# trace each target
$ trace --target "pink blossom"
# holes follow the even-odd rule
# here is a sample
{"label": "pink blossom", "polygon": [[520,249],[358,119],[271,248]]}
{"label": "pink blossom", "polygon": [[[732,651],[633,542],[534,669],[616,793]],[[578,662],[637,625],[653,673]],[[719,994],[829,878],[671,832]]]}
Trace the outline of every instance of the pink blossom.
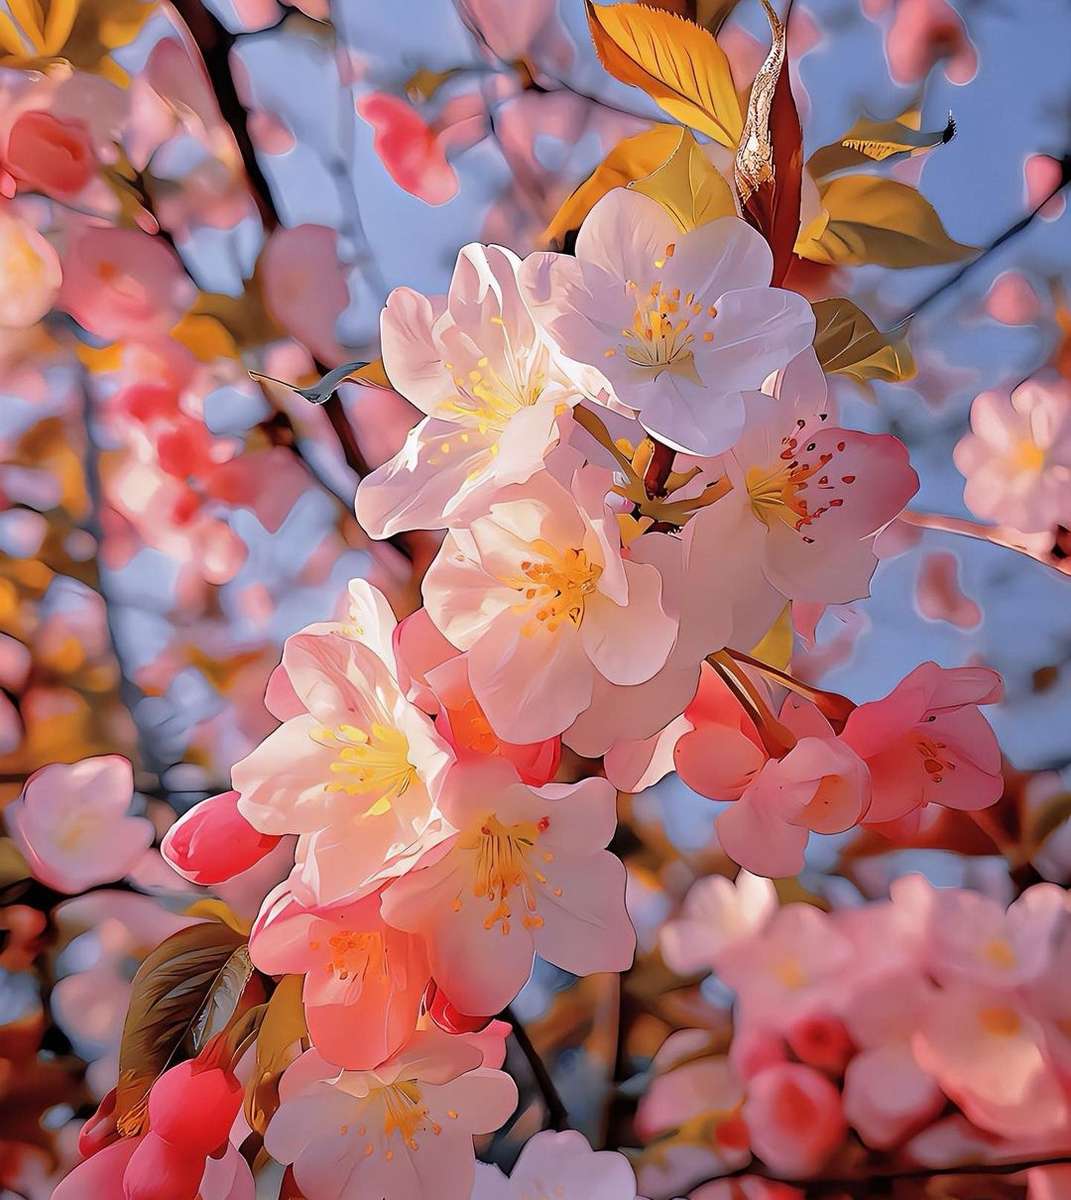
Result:
{"label": "pink blossom", "polygon": [[966,504],[979,516],[1028,532],[1051,530],[1055,525],[1071,522],[1071,382],[1037,378],[1019,385],[1009,397],[993,391],[980,394],[971,407],[971,432],[961,439],[954,452],[955,465],[967,478],[964,493]]}
{"label": "pink blossom", "polygon": [[518,258],[505,248],[472,244],[460,250],[447,297],[428,298],[406,287],[390,294],[381,321],[385,368],[394,386],[426,415],[393,458],[360,482],[355,510],[362,525],[374,537],[393,536],[398,530],[457,526],[484,512],[494,489],[527,481],[542,465],[545,453],[559,441],[558,418],[580,399],[580,392],[558,361],[553,348],[535,324],[517,285]]}
{"label": "pink blossom", "polygon": [[395,620],[381,593],[355,580],[356,607],[348,624],[312,626],[286,640],[282,663],[269,684],[267,705],[284,722],[256,749],[232,769],[232,780],[240,796],[238,811],[256,829],[268,834],[299,833],[296,882],[307,899],[326,904],[374,892],[383,879],[399,872],[442,836],[435,798],[452,755],[427,716],[408,701],[399,688],[391,639]]}
{"label": "pink blossom", "polygon": [[743,554],[757,554],[768,582],[789,600],[840,604],[867,595],[876,562],[873,537],[895,518],[918,488],[918,477],[909,464],[906,448],[896,437],[861,433],[838,427],[828,405],[825,379],[812,352],[801,355],[770,385],[772,394],[748,393],[746,429],[723,462],[733,490],[693,518],[696,542],[702,539],[709,550],[728,535]]}
{"label": "pink blossom", "polygon": [[25,329],[41,320],[52,307],[62,282],[62,275],[59,258],[50,243],[27,222],[10,212],[0,210],[0,329],[10,330]]}
{"label": "pink blossom", "polygon": [[872,804],[866,818],[873,823],[896,820],[930,803],[971,811],[985,808],[997,800],[1003,791],[1000,752],[991,729],[977,708],[1001,699],[1001,678],[988,668],[942,668],[931,662],[919,665],[884,699],[863,704],[850,713],[842,738],[866,762],[871,776]]}
{"label": "pink blossom", "polygon": [[701,970],[714,970],[723,952],[734,944],[761,931],[777,908],[776,893],[770,880],[741,869],[734,882],[722,876],[711,876],[698,880],[690,889],[685,899],[680,917],[665,924],[659,943],[666,963],[679,974],[688,975]]}
{"label": "pink blossom", "polygon": [[267,895],[250,937],[250,954],[256,966],[270,975],[304,974],[303,1000],[311,1041],[327,1061],[349,1069],[368,1070],[395,1054],[413,1034],[430,974],[422,940],[383,924],[380,892],[350,903],[328,907],[305,907],[296,900],[285,883]]}
{"label": "pink blossom", "polygon": [[369,92],[357,100],[357,112],[375,130],[374,149],[390,176],[398,186],[430,204],[437,205],[445,204],[455,196],[458,190],[458,176],[448,161],[436,134],[423,120],[413,107],[398,97],[382,92]]}
{"label": "pink blossom", "polygon": [[280,1163],[292,1163],[297,1184],[305,1196],[331,1196],[341,1200],[363,1200],[370,1195],[389,1196],[393,1200],[420,1200],[432,1194],[445,1200],[470,1200],[475,1174],[472,1136],[497,1130],[517,1104],[517,1086],[502,1072],[484,1067],[481,1051],[463,1038],[436,1031],[418,1032],[401,1052],[371,1072],[341,1072],[310,1050],[288,1068],[279,1086],[281,1104],[265,1134],[266,1149]]}
{"label": "pink blossom", "polygon": [[886,52],[893,79],[900,84],[914,83],[924,78],[938,61],[945,61],[945,74],[950,82],[961,85],[969,83],[976,75],[978,60],[977,53],[956,10],[945,0],[897,0],[896,14],[887,35]]}
{"label": "pink blossom", "polygon": [[441,800],[445,817],[458,833],[424,865],[393,882],[383,895],[383,913],[389,924],[426,938],[433,977],[462,1011],[479,1015],[498,1012],[515,997],[528,978],[535,954],[577,975],[628,969],[636,941],[624,907],[625,871],[619,859],[605,849],[616,826],[615,791],[606,781],[592,777],[572,785],[551,784],[536,790],[522,784],[509,765],[491,759],[483,765],[465,764],[453,768]]}
{"label": "pink blossom", "polygon": [[1006,271],[998,275],[986,296],[985,307],[988,314],[996,320],[1009,325],[1029,325],[1037,322],[1041,309],[1038,295],[1029,281],[1021,272]]}
{"label": "pink blossom", "polygon": [[844,1138],[846,1130],[839,1091],[825,1076],[803,1064],[786,1063],[769,1067],[750,1080],[744,1114],[754,1151],[772,1170],[792,1178],[817,1174]]}
{"label": "pink blossom", "polygon": [[801,296],[769,286],[773,261],[767,242],[738,217],[723,217],[684,234],[658,201],[619,187],[603,197],[586,217],[577,239],[575,257],[551,254],[533,255],[525,263],[521,279],[547,328],[566,354],[601,371],[616,400],[636,412],[647,431],[679,450],[708,455],[726,450],[737,438],[744,419],[743,391],[760,386],[764,378],[810,345],[814,332],[813,314]]}
{"label": "pink blossom", "polygon": [[533,476],[525,486],[502,490],[488,515],[474,519],[467,530],[450,533],[423,581],[424,600],[430,617],[450,642],[467,653],[471,688],[497,736],[516,743],[534,743],[563,731],[590,704],[596,676],[618,684],[639,684],[651,678],[666,661],[675,636],[677,623],[661,608],[662,583],[657,569],[622,555],[619,527],[604,499],[609,487],[609,472],[591,465],[575,473],[571,492],[546,472]]}
{"label": "pink blossom", "polygon": [[248,823],[238,810],[239,793],[231,791],[207,799],[194,806],[168,830],[161,844],[161,851],[170,865],[184,878],[201,885],[218,884],[252,867],[277,846],[280,840],[278,836],[261,833]]}
{"label": "pink blossom", "polygon": [[127,815],[133,795],[133,776],[129,761],[117,755],[88,758],[71,765],[59,763],[42,767],[30,776],[20,797],[4,812],[9,829],[29,863],[35,877],[59,891],[74,895],[94,885],[118,879],[130,871],[153,840],[153,827],[147,819]]}
{"label": "pink blossom", "polygon": [[593,1151],[583,1134],[572,1130],[557,1132],[545,1130],[528,1139],[508,1178],[498,1167],[481,1163],[477,1165],[472,1200],[526,1200],[535,1195],[553,1195],[556,1200],[636,1200],[636,1181],[632,1168],[624,1155],[609,1151]]}
{"label": "pink blossom", "polygon": [[22,185],[49,195],[68,198],[76,195],[83,189],[95,172],[96,162],[90,131],[83,121],[71,118],[62,119],[45,110],[31,109],[18,116],[8,132],[6,149],[3,154],[3,166]]}
{"label": "pink blossom", "polygon": [[919,612],[929,620],[943,620],[963,629],[976,629],[982,623],[982,611],[978,604],[961,590],[958,577],[959,569],[959,560],[953,552],[935,551],[925,556],[920,567],[916,596],[916,602]]}
{"label": "pink blossom", "polygon": [[272,317],[295,339],[306,346],[321,361],[333,366],[347,357],[337,340],[336,322],[350,301],[346,273],[339,262],[336,231],[326,226],[304,224],[289,228],[281,227],[273,231],[263,250],[260,265],[263,275],[264,296]]}
{"label": "pink blossom", "polygon": [[[1066,209],[1066,200],[1062,194],[1057,194],[1063,178],[1063,168],[1059,160],[1044,154],[1034,154],[1027,157],[1023,166],[1025,202],[1032,209],[1041,204],[1040,215],[1044,220],[1057,220]],[[1050,196],[1047,203],[1042,203]]]}
{"label": "pink blossom", "polygon": [[135,229],[85,227],[74,239],[64,255],[64,279],[58,303],[89,332],[109,341],[158,333],[172,326],[194,298],[194,287],[171,250],[159,240]]}

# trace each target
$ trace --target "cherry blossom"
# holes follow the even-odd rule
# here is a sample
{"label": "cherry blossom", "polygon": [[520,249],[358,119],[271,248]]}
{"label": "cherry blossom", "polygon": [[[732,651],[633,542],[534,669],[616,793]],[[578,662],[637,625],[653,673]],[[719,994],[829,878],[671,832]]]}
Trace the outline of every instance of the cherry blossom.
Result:
{"label": "cherry blossom", "polygon": [[814,334],[813,314],[799,295],[770,287],[772,255],[766,242],[738,218],[726,217],[683,234],[661,204],[635,192],[615,187],[594,206],[578,234],[575,257],[544,255],[526,259],[522,279],[541,319],[566,354],[601,371],[618,402],[637,412],[645,428],[673,448],[697,454],[716,454],[730,447],[740,432],[744,417],[743,391],[760,386],[764,378],[809,346]]}
{"label": "cherry blossom", "polygon": [[405,287],[393,291],[382,316],[384,366],[393,384],[427,416],[412,430],[400,453],[361,482],[357,495],[357,517],[373,536],[385,537],[407,528],[455,526],[484,513],[494,489],[528,480],[541,466],[545,454],[559,439],[558,420],[582,396],[530,313],[517,283],[518,258],[503,247],[473,245],[461,249],[447,296],[430,299]]}
{"label": "cherry blossom", "polygon": [[22,329],[35,324],[52,308],[62,281],[62,271],[59,257],[50,243],[27,222],[7,211],[0,211],[0,276],[4,282],[0,293],[0,329]]}
{"label": "cherry blossom", "polygon": [[231,791],[207,799],[194,806],[168,830],[161,844],[161,851],[170,865],[186,879],[202,885],[218,884],[252,867],[277,846],[280,840],[278,836],[258,832],[238,811],[239,793]]}
{"label": "cherry blossom", "polygon": [[575,974],[628,969],[636,940],[624,908],[624,872],[619,859],[605,850],[615,828],[614,791],[605,781],[591,778],[574,785],[551,784],[535,790],[524,786],[507,764],[490,761],[484,765],[454,768],[441,801],[446,819],[458,832],[450,842],[432,853],[430,865],[421,866],[392,883],[384,894],[383,909],[387,923],[426,938],[432,975],[459,1008],[473,1014],[497,1012],[508,1004],[527,980],[535,954]]}
{"label": "cherry blossom", "polygon": [[1051,381],[1039,378],[1020,384],[1009,396],[987,391],[976,398],[971,409],[971,431],[958,442],[954,455],[957,468],[966,476],[964,499],[975,514],[1027,532],[1047,530],[1071,520],[1071,384],[1064,380]]}
{"label": "cherry blossom", "polygon": [[133,776],[129,761],[117,755],[88,758],[72,765],[54,764],[39,769],[29,779],[21,796],[4,813],[10,830],[38,879],[64,893],[75,894],[97,884],[121,878],[136,864],[153,839],[152,825],[145,818],[127,815],[133,795]]}
{"label": "cherry blossom", "polygon": [[573,1130],[559,1132],[543,1131],[528,1139],[508,1178],[499,1168],[481,1163],[477,1164],[472,1200],[523,1200],[535,1193],[553,1194],[559,1200],[636,1200],[636,1180],[632,1169],[624,1155],[608,1151],[594,1151],[583,1135]]}
{"label": "cherry blossom", "polygon": [[340,1072],[311,1049],[287,1069],[280,1084],[281,1103],[265,1134],[265,1146],[278,1162],[293,1163],[296,1182],[306,1196],[337,1196],[339,1200],[358,1200],[370,1194],[388,1196],[395,1200],[418,1200],[433,1193],[447,1200],[470,1200],[475,1174],[472,1135],[493,1131],[509,1116],[517,1102],[517,1086],[502,1072],[482,1066],[482,1051],[464,1040],[434,1030],[417,1033],[399,1053],[370,1072]]}
{"label": "cherry blossom", "polygon": [[623,557],[617,525],[603,498],[608,488],[607,472],[590,465],[575,473],[569,490],[545,471],[524,486],[502,491],[487,516],[476,518],[467,529],[449,534],[425,578],[423,591],[428,614],[450,642],[468,653],[469,682],[495,733],[511,742],[534,742],[563,731],[589,704],[597,675],[617,684],[638,684],[650,679],[665,662],[675,637],[675,623],[661,608],[662,581],[656,568]]}

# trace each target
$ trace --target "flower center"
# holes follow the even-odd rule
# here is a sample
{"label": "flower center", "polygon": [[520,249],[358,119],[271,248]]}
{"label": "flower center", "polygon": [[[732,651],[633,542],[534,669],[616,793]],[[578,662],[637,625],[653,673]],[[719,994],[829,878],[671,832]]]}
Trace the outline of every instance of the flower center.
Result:
{"label": "flower center", "polygon": [[[516,364],[511,363],[508,377],[504,377],[485,355],[465,376],[455,375],[453,380],[458,394],[443,405],[440,411],[445,418],[474,427],[483,435],[491,430],[501,434],[513,416],[523,408],[534,406],[539,400],[544,388],[544,375],[542,371],[518,372]],[[451,364],[446,363],[447,370],[454,370]]]}
{"label": "flower center", "polygon": [[945,752],[947,748],[946,744],[920,735],[915,738],[916,749],[922,760],[924,769],[934,784],[940,784],[946,772],[955,770],[955,764]]}
{"label": "flower center", "polygon": [[1025,473],[1039,473],[1044,469],[1046,459],[1045,452],[1033,439],[1027,437],[1019,441],[1014,448],[1012,455],[1012,464],[1016,470]]}
{"label": "flower center", "polygon": [[328,939],[329,960],[326,969],[335,975],[338,980],[345,981],[351,978],[363,979],[370,972],[384,980],[387,976],[383,937],[378,932],[357,932],[349,930],[340,930]]}
{"label": "flower center", "polygon": [[[550,632],[555,632],[566,620],[578,629],[583,618],[587,596],[595,591],[603,569],[601,565],[591,562],[586,551],[580,548],[569,548],[561,552],[545,541],[532,542],[532,549],[541,554],[540,560],[525,560],[519,565],[523,578],[514,585],[535,608],[535,621],[542,624]],[[526,633],[534,633],[538,625],[524,628]]]}
{"label": "flower center", "polygon": [[324,727],[311,734],[317,744],[336,751],[336,757],[329,769],[338,780],[324,784],[325,791],[359,795],[377,794],[378,798],[366,815],[379,815],[389,810],[393,801],[405,792],[416,777],[415,769],[408,759],[409,743],[401,730],[376,722],[368,732],[349,724],[343,724],[331,729]]}
{"label": "flower center", "polygon": [[[548,883],[547,877],[530,862],[539,836],[550,824],[549,817],[506,827],[492,813],[460,840],[460,848],[475,852],[472,888],[473,896],[494,906],[482,922],[488,931],[499,925],[503,935],[509,935],[513,913],[510,898],[513,891],[519,891],[524,909],[521,920],[526,930],[543,926],[543,919],[538,915],[536,885],[543,887]],[[456,913],[462,908],[462,898],[460,893],[451,905]],[[562,895],[561,889],[556,887],[551,890],[556,899]],[[543,853],[544,862],[553,861],[553,854]]]}
{"label": "flower center", "polygon": [[1021,1020],[1017,1012],[1009,1006],[994,1006],[981,1009],[978,1014],[978,1020],[984,1031],[994,1036],[1003,1037],[1013,1036],[1019,1032],[1021,1027]]}
{"label": "flower center", "polygon": [[808,983],[808,978],[799,959],[793,955],[787,955],[772,966],[773,973],[778,980],[786,989],[794,991],[803,987]]}
{"label": "flower center", "polygon": [[[714,305],[704,306],[691,291],[682,298],[679,287],[665,291],[661,280],[657,280],[643,293],[634,281],[628,280],[625,287],[633,295],[635,310],[632,325],[619,331],[623,341],[605,351],[605,358],[613,357],[620,351],[633,365],[653,371],[655,377],[667,370],[682,374],[697,383],[702,383],[695,368],[693,352],[697,337],[708,343],[714,340],[714,332],[708,327],[718,313]],[[664,258],[655,259],[655,266],[660,269],[673,252],[675,246],[667,245]]]}
{"label": "flower center", "polygon": [[104,829],[105,820],[99,813],[92,811],[81,811],[73,814],[63,822],[56,839],[57,843],[64,851],[72,852],[82,847]]}
{"label": "flower center", "polygon": [[[846,450],[846,441],[836,442],[834,449],[819,451],[817,441],[809,441],[800,446],[806,421],[799,420],[795,436],[783,438],[778,463],[772,467],[752,467],[747,472],[746,485],[755,516],[770,529],[778,519],[801,534],[803,541],[809,543],[814,540],[803,532],[829,510],[843,507],[846,498],[839,494],[842,486],[851,486],[857,477],[851,474],[840,475],[830,466],[837,454]],[[811,489],[817,493],[817,502],[813,503],[804,493]],[[819,419],[824,420],[827,414],[819,414]]]}
{"label": "flower center", "polygon": [[995,937],[987,942],[980,951],[980,957],[989,964],[1001,970],[1012,970],[1017,964],[1017,959],[1014,949],[1008,940],[1002,937]]}

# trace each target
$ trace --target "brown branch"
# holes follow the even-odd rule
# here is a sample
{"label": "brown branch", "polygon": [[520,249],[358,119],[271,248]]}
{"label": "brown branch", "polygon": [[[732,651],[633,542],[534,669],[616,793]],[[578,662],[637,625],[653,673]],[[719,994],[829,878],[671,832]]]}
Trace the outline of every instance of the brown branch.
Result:
{"label": "brown branch", "polygon": [[501,1016],[512,1026],[513,1037],[526,1060],[530,1069],[546,1110],[548,1127],[557,1131],[568,1129],[570,1125],[567,1109],[546,1066],[531,1040],[523,1024],[508,1005]]}

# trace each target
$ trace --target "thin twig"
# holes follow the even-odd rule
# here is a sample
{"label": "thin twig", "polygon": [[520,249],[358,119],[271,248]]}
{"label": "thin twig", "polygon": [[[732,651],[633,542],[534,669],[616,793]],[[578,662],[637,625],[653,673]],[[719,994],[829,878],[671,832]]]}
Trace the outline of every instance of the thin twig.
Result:
{"label": "thin twig", "polygon": [[503,1018],[511,1025],[514,1037],[529,1066],[546,1110],[548,1127],[557,1131],[568,1129],[570,1125],[567,1109],[547,1068],[531,1040],[523,1024],[517,1017],[510,1006],[503,1011]]}

